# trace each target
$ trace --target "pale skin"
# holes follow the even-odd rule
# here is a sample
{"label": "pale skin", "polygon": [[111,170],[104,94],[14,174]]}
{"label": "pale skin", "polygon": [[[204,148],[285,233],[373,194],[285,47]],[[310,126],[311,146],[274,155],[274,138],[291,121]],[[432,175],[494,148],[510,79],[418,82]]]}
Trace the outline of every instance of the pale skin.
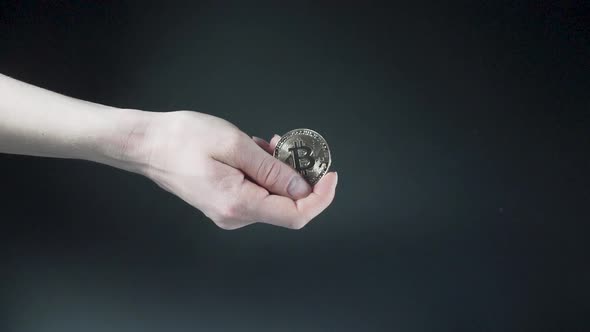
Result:
{"label": "pale skin", "polygon": [[87,160],[115,167],[142,175],[201,211],[219,227],[229,230],[240,228],[258,222],[294,229],[301,229],[332,203],[339,176],[334,172],[327,173],[314,187],[309,186],[302,177],[289,166],[272,157],[272,151],[280,137],[275,136],[268,142],[260,138],[248,136],[228,121],[206,114],[192,111],[152,112],[106,106],[61,95],[0,74],[0,153]]}

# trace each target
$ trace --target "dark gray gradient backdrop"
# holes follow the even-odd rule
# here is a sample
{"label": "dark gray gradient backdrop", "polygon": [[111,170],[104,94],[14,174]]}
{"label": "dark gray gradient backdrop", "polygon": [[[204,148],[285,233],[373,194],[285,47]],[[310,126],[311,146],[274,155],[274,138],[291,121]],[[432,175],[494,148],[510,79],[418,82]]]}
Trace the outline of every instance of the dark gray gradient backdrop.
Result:
{"label": "dark gray gradient backdrop", "polygon": [[301,126],[317,130],[329,141],[340,180],[335,201],[320,217],[299,232],[259,224],[232,232],[219,230],[196,210],[139,176],[88,162],[0,155],[1,278],[3,331],[189,331],[213,329],[304,331],[503,331],[583,329],[588,295],[588,248],[583,224],[590,220],[589,170],[590,42],[588,7],[578,4],[519,5],[501,1],[450,7],[446,2],[394,4],[389,8],[365,5],[286,5],[282,3],[246,6],[238,2],[144,4],[113,1],[41,1],[33,5],[12,2],[0,4],[0,72],[67,95],[110,105],[156,111],[187,109],[211,113],[235,123],[248,134],[267,138]]}

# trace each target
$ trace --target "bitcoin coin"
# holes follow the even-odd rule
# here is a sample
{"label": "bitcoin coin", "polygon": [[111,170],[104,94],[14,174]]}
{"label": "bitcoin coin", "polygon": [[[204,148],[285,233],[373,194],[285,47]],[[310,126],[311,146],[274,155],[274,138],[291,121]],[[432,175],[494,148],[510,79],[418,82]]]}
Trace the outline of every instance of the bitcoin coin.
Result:
{"label": "bitcoin coin", "polygon": [[274,152],[274,157],[289,165],[304,177],[310,185],[315,185],[327,172],[331,163],[331,159],[330,150],[326,141],[320,134],[310,129],[296,129],[288,132],[281,137],[276,146]]}

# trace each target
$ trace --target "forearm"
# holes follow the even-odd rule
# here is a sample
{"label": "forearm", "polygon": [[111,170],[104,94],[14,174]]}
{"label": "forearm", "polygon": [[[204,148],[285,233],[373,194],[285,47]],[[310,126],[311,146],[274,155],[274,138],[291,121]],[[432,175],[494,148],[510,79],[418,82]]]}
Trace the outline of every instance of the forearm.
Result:
{"label": "forearm", "polygon": [[152,113],[111,107],[67,97],[8,77],[0,74],[0,153],[6,153],[48,157],[82,159],[106,164],[131,171],[139,171],[144,167],[148,157],[142,142],[152,117]]}

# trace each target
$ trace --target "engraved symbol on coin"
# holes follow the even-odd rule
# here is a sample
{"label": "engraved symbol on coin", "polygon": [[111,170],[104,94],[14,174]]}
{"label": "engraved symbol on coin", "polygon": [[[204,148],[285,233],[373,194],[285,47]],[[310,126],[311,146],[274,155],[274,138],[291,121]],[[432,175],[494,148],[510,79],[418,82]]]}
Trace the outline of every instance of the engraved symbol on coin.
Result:
{"label": "engraved symbol on coin", "polygon": [[[311,156],[312,152],[311,148],[303,145],[303,141],[299,142],[294,142],[293,148],[289,148],[289,150],[292,154],[290,158],[292,158],[293,162],[293,166],[298,172],[303,174],[307,174],[307,170],[311,169],[315,163],[315,159]],[[303,150],[305,152],[303,154],[299,153],[299,150]],[[302,166],[301,160],[305,161]]]}
{"label": "engraved symbol on coin", "polygon": [[312,185],[318,182],[328,171],[331,161],[330,150],[326,141],[319,133],[309,129],[295,129],[283,135],[277,143],[274,152],[274,157],[289,165],[298,172]]}

